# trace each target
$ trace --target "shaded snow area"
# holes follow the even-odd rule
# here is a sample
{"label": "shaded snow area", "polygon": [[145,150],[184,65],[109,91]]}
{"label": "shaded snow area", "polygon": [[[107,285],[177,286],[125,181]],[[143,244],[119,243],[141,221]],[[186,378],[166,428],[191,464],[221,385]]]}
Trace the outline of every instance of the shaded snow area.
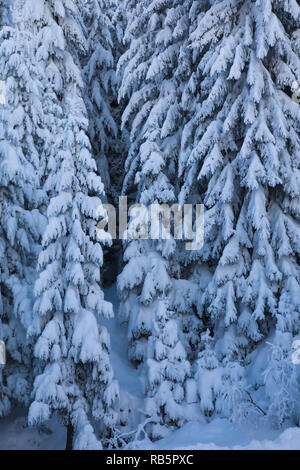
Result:
{"label": "shaded snow area", "polygon": [[[268,421],[263,420],[252,425],[235,425],[224,419],[215,419],[211,422],[191,421],[165,438],[153,443],[148,440],[142,440],[131,448],[140,449],[159,450],[163,449],[214,450],[230,449],[277,450],[283,449],[300,450],[300,428],[277,429]],[[65,448],[66,436],[66,430],[54,418],[48,422],[46,426],[39,429],[35,427],[28,427],[26,413],[23,409],[15,409],[9,417],[0,420],[0,450],[59,450]],[[127,328],[119,324],[116,318],[109,320],[101,321],[108,329],[111,339],[111,362],[127,405],[133,408],[132,412],[133,420],[139,421],[138,416],[143,407],[143,400],[142,383],[138,370],[131,365],[127,358]],[[113,303],[115,314],[118,310],[117,291],[113,286],[105,289],[106,300]]]}
{"label": "shaded snow area", "polygon": [[[136,445],[134,449],[157,450],[166,449],[199,450],[300,450],[300,428],[289,428],[282,432],[270,429],[238,427],[233,425],[226,420],[217,419],[209,424],[202,424],[198,422],[190,422],[166,438],[154,443],[142,441],[140,446]],[[0,450],[63,450],[65,446],[66,434],[65,429],[54,420],[50,421],[47,426],[39,431],[35,428],[28,428],[25,413],[18,409],[8,418],[2,419],[0,423]]]}
{"label": "shaded snow area", "polygon": [[115,314],[115,318],[108,320],[101,320],[101,324],[105,325],[109,332],[111,343],[111,363],[117,379],[122,390],[125,390],[129,393],[136,399],[141,400],[142,396],[142,384],[139,377],[138,372],[129,362],[127,356],[127,327],[119,324],[117,320],[118,304],[118,298],[115,285],[114,285],[106,289],[104,289],[105,299],[113,304]]}
{"label": "shaded snow area", "polygon": [[0,419],[0,450],[62,450],[65,448],[66,438],[66,429],[58,423],[55,419],[50,420],[43,428],[38,430],[36,427],[28,427],[26,411],[19,409],[13,411],[9,417]]}
{"label": "shaded snow area", "polygon": [[143,442],[141,446],[135,446],[136,449],[176,450],[174,449],[189,450],[300,450],[300,428],[288,428],[283,433],[267,427],[260,428],[245,426],[234,426],[228,420],[222,419],[216,419],[208,424],[204,424],[197,422],[191,422],[182,427],[180,430],[176,431],[166,438],[151,444]]}

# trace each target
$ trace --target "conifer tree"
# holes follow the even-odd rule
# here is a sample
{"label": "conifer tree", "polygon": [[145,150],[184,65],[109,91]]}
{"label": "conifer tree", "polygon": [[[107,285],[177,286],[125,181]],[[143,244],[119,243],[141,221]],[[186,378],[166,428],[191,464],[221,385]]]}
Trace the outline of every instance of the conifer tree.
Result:
{"label": "conifer tree", "polygon": [[[121,43],[122,39],[122,7],[114,1],[91,0],[87,2],[79,2],[86,31],[87,39],[87,49],[85,54],[80,54],[84,80],[84,97],[88,113],[89,125],[89,134],[93,155],[96,161],[98,170],[104,183],[105,193],[108,202],[117,206],[124,177],[124,164],[126,156],[127,144],[126,133],[120,127],[122,113],[124,106],[117,101],[118,87],[118,80],[116,74],[116,64],[124,48]],[[119,271],[121,253],[121,245],[120,241],[115,241],[112,245],[104,248],[104,255],[103,278],[106,283],[114,282]]]}
{"label": "conifer tree", "polygon": [[[256,346],[275,331],[275,343],[285,350],[291,347],[292,337],[299,332],[299,192],[300,188],[299,179],[299,107],[291,98],[291,85],[300,75],[299,46],[300,7],[296,1],[242,1],[238,0],[222,1],[211,1],[207,12],[199,14],[197,27],[190,39],[196,73],[191,76],[185,95],[191,116],[182,133],[188,137],[183,143],[180,166],[184,184],[181,190],[180,201],[184,201],[193,194],[198,194],[205,202],[205,241],[203,249],[188,262],[211,272],[212,277],[198,303],[198,314],[212,333],[215,350],[221,368],[229,361],[245,366]],[[254,385],[262,385],[261,376]]]}
{"label": "conifer tree", "polygon": [[[5,312],[5,306],[6,298],[4,284],[7,273],[7,259],[5,251],[5,244],[3,228],[1,223],[0,228],[1,232],[0,245],[1,243],[0,252],[0,298],[0,340],[4,342],[7,335]],[[10,405],[8,389],[5,386],[3,374],[4,365],[0,365],[0,417],[8,413],[10,409]],[[3,27],[7,26],[7,14],[5,0],[0,0],[0,34],[2,34]],[[5,202],[3,191],[0,192],[0,213],[1,215],[5,207]],[[6,100],[5,91],[3,88],[3,81],[1,84],[1,90],[0,107],[2,107]],[[2,164],[2,157],[1,162]]]}
{"label": "conifer tree", "polygon": [[155,319],[153,333],[149,342],[149,348],[147,364],[148,397],[146,401],[146,412],[148,416],[148,432],[152,439],[157,439],[165,436],[177,427],[183,424],[186,418],[184,406],[186,379],[190,376],[191,370],[190,362],[186,358],[187,354],[178,336],[178,329],[177,322],[172,319],[172,313],[167,311],[166,302],[159,301],[155,314]]}
{"label": "conifer tree", "polygon": [[112,102],[116,100],[117,93],[114,60],[112,34],[112,24],[108,15],[106,2],[99,0],[90,0],[84,4],[82,9],[84,22],[87,32],[87,53],[82,59],[84,67],[83,69],[86,86],[86,102],[89,120],[89,136],[99,172],[102,176],[103,181],[107,195],[111,189],[109,165],[110,151],[114,140],[116,140],[118,130],[111,109]]}
{"label": "conifer tree", "polygon": [[[91,148],[87,133],[88,123],[86,110],[82,96],[83,84],[79,67],[79,54],[86,49],[86,41],[82,30],[78,6],[72,1],[27,1],[23,4],[22,16],[25,25],[35,29],[35,54],[44,73],[43,109],[47,116],[47,122],[42,134],[42,148],[40,159],[42,188],[47,199],[47,223],[42,239],[42,250],[38,259],[39,276],[35,284],[34,318],[28,329],[28,334],[35,343],[34,352],[36,359],[33,395],[34,399],[29,411],[29,424],[43,423],[57,412],[68,429],[67,448],[84,449],[101,448],[101,442],[96,438],[95,431],[104,434],[113,428],[116,418],[113,405],[118,396],[118,384],[114,381],[109,359],[109,336],[106,329],[97,324],[97,315],[112,316],[112,305],[105,301],[100,285],[101,281],[100,272],[103,254],[97,235],[96,225],[101,213],[104,184],[96,173],[96,165],[91,154]],[[91,424],[92,420],[98,423],[96,431]]]}
{"label": "conifer tree", "polygon": [[35,63],[32,34],[24,29],[19,20],[18,10],[9,3],[3,11],[5,23],[0,32],[0,46],[1,78],[3,85],[3,102],[0,106],[1,118],[0,146],[1,178],[0,204],[1,218],[1,291],[2,303],[1,312],[5,320],[4,337],[6,343],[8,364],[5,368],[6,383],[12,397],[28,405],[30,392],[32,371],[31,345],[26,335],[27,328],[31,321],[32,303],[32,288],[34,281],[34,271],[39,249],[39,243],[44,221],[38,209],[42,197],[39,188],[39,154],[41,143],[41,131],[43,116],[41,104],[42,75]]}
{"label": "conifer tree", "polygon": [[[178,181],[178,160],[180,152],[183,114],[180,102],[185,81],[190,76],[191,53],[186,47],[189,33],[188,2],[151,0],[140,2],[124,2],[127,19],[124,41],[128,43],[128,49],[119,60],[118,69],[122,79],[118,98],[127,102],[122,121],[122,125],[127,127],[130,133],[130,145],[125,167],[126,175],[123,187],[123,192],[134,196],[134,202],[143,204],[149,208],[153,204],[176,204],[179,190]],[[162,371],[169,361],[171,369],[179,359],[171,348],[179,343],[180,359],[184,365],[187,358],[192,355],[197,343],[196,324],[193,306],[196,300],[195,283],[191,280],[188,288],[184,283],[189,276],[185,271],[183,243],[174,239],[172,235],[167,239],[151,237],[150,228],[145,239],[130,240],[124,243],[124,260],[126,264],[117,281],[121,298],[120,319],[128,323],[129,357],[135,364],[145,363],[145,373],[148,378],[145,392],[151,399],[152,405],[156,406],[157,424],[152,426],[151,434],[157,437],[165,432],[163,427],[172,421],[174,426],[182,424],[184,415],[185,389],[184,383],[189,373],[170,378],[167,371],[161,373],[161,385],[150,379],[157,369]],[[160,412],[160,391],[165,387],[169,388],[173,408]],[[178,330],[174,344],[163,338],[169,325]],[[152,341],[164,344],[164,356],[156,356],[152,349]],[[158,318],[161,302],[165,305],[165,317],[162,323]],[[194,336],[184,332],[192,322]],[[180,287],[187,296],[180,299],[177,294]]]}

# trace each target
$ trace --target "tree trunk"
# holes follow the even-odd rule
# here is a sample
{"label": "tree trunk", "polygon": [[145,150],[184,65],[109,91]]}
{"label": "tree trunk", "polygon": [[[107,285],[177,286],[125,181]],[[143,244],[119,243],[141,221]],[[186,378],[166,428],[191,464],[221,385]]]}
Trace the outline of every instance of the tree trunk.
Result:
{"label": "tree trunk", "polygon": [[67,427],[67,434],[66,449],[64,450],[72,450],[73,448],[73,440],[74,430],[72,425],[69,421],[69,423]]}

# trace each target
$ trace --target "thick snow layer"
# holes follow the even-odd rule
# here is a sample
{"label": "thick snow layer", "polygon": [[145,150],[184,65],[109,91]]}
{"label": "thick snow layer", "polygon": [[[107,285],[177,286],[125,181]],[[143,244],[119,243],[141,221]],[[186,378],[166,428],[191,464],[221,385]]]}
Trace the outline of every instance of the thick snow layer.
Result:
{"label": "thick snow layer", "polygon": [[122,388],[134,396],[141,398],[142,396],[142,385],[139,378],[138,371],[128,362],[127,345],[127,327],[119,323],[117,319],[118,306],[119,302],[115,285],[114,285],[104,290],[105,299],[113,304],[115,316],[113,319],[105,320],[101,319],[101,324],[105,325],[109,332],[111,343],[111,363],[115,373],[115,377],[118,381],[121,388]]}
{"label": "thick snow layer", "polygon": [[140,446],[135,447],[141,449],[155,449],[159,450],[164,449],[215,450],[228,450],[232,449],[237,450],[269,450],[273,449],[300,450],[300,428],[289,428],[281,433],[277,430],[266,427],[236,426],[224,419],[215,419],[211,423],[207,424],[196,422],[191,422],[182,427],[180,430],[176,431],[166,438],[151,444],[143,442]]}
{"label": "thick snow layer", "polygon": [[[135,449],[187,449],[191,450],[220,449],[283,449],[300,450],[300,428],[288,428],[283,431],[275,428],[267,421],[263,421],[256,425],[235,425],[224,419],[216,419],[209,423],[202,421],[191,421],[165,438],[153,443],[144,440],[134,446]],[[43,428],[39,430],[34,427],[28,427],[26,414],[25,410],[17,409],[9,417],[0,420],[0,450],[24,449],[29,450],[54,450],[65,449],[66,431],[54,418]],[[127,330],[125,326],[119,325],[116,316],[114,319],[102,321],[110,332],[112,352],[111,360],[120,388],[127,391],[129,399],[134,403],[135,408],[142,408],[142,385],[138,370],[131,365],[127,358]],[[115,314],[118,310],[118,299],[115,286],[105,289],[105,299],[113,303]]]}
{"label": "thick snow layer", "polygon": [[46,427],[39,430],[35,427],[28,427],[26,412],[20,409],[16,409],[9,417],[0,420],[0,450],[62,450],[65,448],[66,438],[66,429],[58,423],[55,419],[50,420]]}
{"label": "thick snow layer", "polygon": [[[281,433],[270,429],[252,429],[234,426],[226,420],[217,419],[209,424],[191,422],[169,436],[153,444],[144,441],[135,449],[145,449],[158,450],[162,449],[215,450],[229,449],[240,450],[300,450],[300,428],[289,428]],[[45,429],[39,431],[35,428],[28,428],[25,412],[18,409],[11,417],[0,420],[0,450],[60,450],[65,448],[66,430],[54,420],[50,421]]]}

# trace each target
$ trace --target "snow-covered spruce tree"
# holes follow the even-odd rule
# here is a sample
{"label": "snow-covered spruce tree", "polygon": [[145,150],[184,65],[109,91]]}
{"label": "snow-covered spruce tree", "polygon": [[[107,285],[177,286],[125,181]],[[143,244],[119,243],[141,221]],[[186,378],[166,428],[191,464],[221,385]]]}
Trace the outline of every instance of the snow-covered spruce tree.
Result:
{"label": "snow-covered spruce tree", "polygon": [[10,2],[5,0],[0,0],[0,27],[1,29],[4,27],[9,25],[10,19]]}
{"label": "snow-covered spruce tree", "polygon": [[[34,353],[37,361],[32,403],[29,412],[29,423],[34,424],[44,422],[57,412],[68,429],[67,448],[84,449],[98,449],[102,447],[101,443],[96,437],[95,432],[108,433],[116,421],[116,415],[112,407],[118,396],[118,385],[114,380],[109,358],[109,336],[106,329],[97,324],[96,315],[109,317],[113,314],[111,304],[105,301],[100,285],[100,270],[103,255],[101,246],[97,238],[96,224],[102,208],[103,184],[96,172],[96,164],[92,157],[90,144],[87,134],[87,114],[82,95],[83,84],[78,64],[78,48],[85,48],[85,41],[77,15],[78,11],[74,1],[27,1],[23,16],[24,21],[33,21],[36,29],[36,55],[45,69],[45,105],[49,119],[49,127],[45,129],[43,152],[41,158],[44,163],[43,188],[48,197],[47,226],[43,235],[42,248],[38,262],[39,277],[35,285],[34,319],[27,333],[35,340]],[[92,419],[97,427],[96,432],[92,425]]]}
{"label": "snow-covered spruce tree", "polygon": [[[125,106],[117,102],[118,86],[115,65],[124,48],[121,43],[123,35],[121,10],[121,6],[113,1],[91,0],[83,3],[79,1],[87,35],[87,51],[81,57],[85,86],[84,97],[88,112],[89,124],[89,136],[94,157],[105,188],[105,193],[109,203],[117,205],[124,177],[124,165],[128,146],[125,132],[121,130],[121,117]],[[103,278],[105,282],[114,282],[119,271],[121,255],[121,243],[115,241],[111,246],[104,248],[104,255]]]}
{"label": "snow-covered spruce tree", "polygon": [[[199,22],[190,43],[197,72],[191,78],[184,97],[189,107],[191,117],[184,130],[187,137],[183,145],[180,165],[184,181],[180,197],[183,202],[190,194],[200,194],[206,206],[205,221],[205,241],[203,249],[190,262],[211,271],[212,277],[199,302],[198,313],[213,336],[215,352],[221,368],[230,361],[255,370],[255,347],[274,331],[276,345],[286,350],[291,347],[292,336],[299,333],[299,287],[300,277],[299,262],[300,172],[299,105],[292,101],[290,91],[292,83],[300,78],[299,44],[300,8],[296,1],[267,0],[245,1],[238,0],[222,1],[212,1],[206,14],[199,17]],[[263,384],[262,374],[257,371],[253,384],[256,388]],[[297,421],[299,417],[290,409],[290,417]]]}
{"label": "snow-covered spruce tree", "polygon": [[220,361],[214,347],[214,338],[211,337],[208,329],[207,331],[201,334],[201,350],[198,355],[198,359],[194,364],[195,376],[194,374],[195,385],[191,379],[192,386],[192,390],[197,392],[194,401],[200,398],[200,408],[205,417],[211,417],[215,412],[228,416],[235,422],[256,421],[259,416],[266,414],[257,404],[254,400],[248,389],[243,366],[237,361],[232,361],[231,358],[226,358]]}
{"label": "snow-covered spruce tree", "polygon": [[274,344],[270,344],[270,349],[267,366],[264,372],[264,380],[266,387],[266,394],[270,401],[269,412],[275,419],[275,424],[281,426],[285,420],[289,420],[291,424],[299,424],[300,408],[300,382],[299,365],[293,363],[290,342],[292,334],[286,332],[286,346],[282,345],[282,341]]}
{"label": "snow-covered spruce tree", "polygon": [[[122,188],[126,174],[124,170],[127,156],[130,144],[129,133],[127,129],[121,125],[123,113],[127,104],[127,100],[122,100],[118,101],[118,91],[121,85],[122,79],[122,72],[116,75],[116,94],[111,102],[111,112],[117,127],[117,133],[116,138],[111,141],[108,165],[109,163],[110,179],[111,187],[108,198],[117,206],[119,202],[119,197],[122,193]],[[114,63],[117,64],[120,58],[126,50],[126,45],[123,41],[124,33],[126,26],[126,12],[123,6],[124,0],[113,3],[108,13],[112,23],[112,35]],[[117,276],[121,271],[123,267],[123,248],[121,240],[117,240],[112,244],[111,248],[104,253],[105,266],[107,266],[106,272],[104,273],[106,282],[116,282]]]}
{"label": "snow-covered spruce tree", "polygon": [[203,349],[199,353],[196,363],[197,367],[195,376],[197,392],[201,399],[201,409],[204,414],[208,416],[214,411],[214,406],[216,399],[220,396],[222,380],[221,373],[217,357],[212,345],[213,339],[209,334],[209,329],[201,335],[201,345]]}
{"label": "snow-covered spruce tree", "polygon": [[178,327],[177,322],[172,319],[172,312],[167,311],[166,301],[159,301],[155,314],[155,318],[153,328],[153,333],[149,341],[149,358],[147,359],[148,379],[148,397],[146,400],[146,412],[148,417],[147,421],[146,430],[153,440],[165,436],[172,430],[184,423],[185,417],[182,405],[186,392],[186,380],[190,375],[190,363],[186,358],[187,354],[181,342],[178,337]]}
{"label": "snow-covered spruce tree", "polygon": [[[122,117],[128,100],[122,100],[118,101],[118,91],[121,85],[122,79],[122,73],[118,73],[116,76],[117,84],[117,95],[115,100],[111,104],[111,108],[112,114],[117,125],[118,136],[113,142],[109,163],[111,183],[114,189],[116,203],[118,202],[117,198],[121,193],[124,180],[126,175],[124,169],[130,143],[129,134],[127,129],[121,125]],[[126,45],[123,41],[124,34],[126,27],[126,12],[123,6],[124,0],[117,2],[117,7],[112,10],[111,18],[113,29],[112,34],[114,58],[116,65],[126,49]]]}
{"label": "snow-covered spruce tree", "polygon": [[2,311],[6,324],[4,335],[6,342],[8,363],[5,368],[6,382],[13,398],[28,404],[32,371],[31,345],[26,335],[27,328],[31,321],[32,303],[32,290],[40,237],[43,226],[43,219],[37,209],[41,201],[41,194],[39,190],[39,153],[41,146],[42,109],[40,100],[42,87],[41,83],[42,75],[35,63],[33,39],[30,33],[23,29],[13,8],[8,11],[8,7],[5,13],[6,23],[0,33],[0,78],[4,84],[2,103],[0,107],[0,154],[1,176],[0,205],[1,221],[0,225],[1,261],[1,283]]}
{"label": "snow-covered spruce tree", "polygon": [[[189,32],[188,7],[189,1],[125,1],[124,6],[127,16],[127,26],[124,39],[130,46],[120,59],[118,69],[122,77],[119,99],[127,102],[122,124],[130,130],[130,146],[125,168],[126,174],[123,188],[124,194],[134,195],[134,202],[143,204],[149,208],[154,203],[171,205],[177,201],[178,188],[178,158],[180,150],[182,124],[184,117],[180,104],[180,98],[184,82],[190,74],[191,53],[186,47]],[[178,329],[178,340],[187,349],[180,359],[191,354],[192,348],[196,349],[197,335],[184,337],[182,323],[189,321],[194,326],[186,329],[195,331],[193,306],[194,298],[192,294],[184,297],[186,291],[195,292],[191,281],[179,300],[177,295],[186,274],[181,268],[182,242],[176,242],[172,237],[168,240],[156,239],[138,239],[125,242],[124,260],[126,264],[118,279],[118,286],[122,301],[120,308],[120,319],[128,323],[129,335],[129,358],[137,364],[145,363],[146,393],[153,398],[152,402],[157,408],[158,422],[162,427],[164,422],[168,425],[172,421],[174,425],[182,423],[184,415],[185,393],[177,391],[183,389],[187,374],[169,377],[166,371],[163,383],[152,382],[153,370],[163,370],[168,361],[174,362],[172,346],[165,340],[163,356],[153,356],[152,341],[164,342],[159,336],[164,335],[169,324]],[[178,404],[175,415],[168,412],[164,406],[159,407],[159,394],[162,387],[167,387],[174,403]],[[159,305],[163,300],[166,310],[166,317],[162,323],[157,319]],[[158,426],[153,430],[152,437],[159,437]],[[155,330],[155,339],[150,339]]]}
{"label": "snow-covered spruce tree", "polygon": [[84,66],[83,70],[86,86],[85,100],[88,112],[89,120],[89,136],[99,172],[102,176],[107,196],[111,188],[109,166],[110,150],[112,146],[112,142],[116,139],[118,130],[114,119],[112,115],[111,104],[117,97],[116,77],[114,65],[112,33],[112,25],[107,10],[110,5],[106,5],[107,2],[100,0],[89,0],[82,5],[82,12],[88,36],[87,41],[87,53],[82,60]]}
{"label": "snow-covered spruce tree", "polygon": [[[1,223],[0,227],[1,233],[0,244],[1,244],[0,253],[0,316],[0,339],[2,342],[7,335],[6,324],[6,320],[4,316],[6,298],[4,288],[5,277],[8,271],[4,237],[3,229]],[[10,409],[10,404],[8,390],[4,383],[3,372],[4,366],[0,364],[0,417],[7,414]],[[7,5],[5,0],[0,0],[0,35],[2,32],[3,27],[7,26]],[[0,196],[0,212],[1,214],[6,204],[6,200],[2,190]],[[5,95],[3,95],[3,84],[1,84],[0,108],[5,101]],[[2,156],[1,158],[1,164],[2,162]]]}

